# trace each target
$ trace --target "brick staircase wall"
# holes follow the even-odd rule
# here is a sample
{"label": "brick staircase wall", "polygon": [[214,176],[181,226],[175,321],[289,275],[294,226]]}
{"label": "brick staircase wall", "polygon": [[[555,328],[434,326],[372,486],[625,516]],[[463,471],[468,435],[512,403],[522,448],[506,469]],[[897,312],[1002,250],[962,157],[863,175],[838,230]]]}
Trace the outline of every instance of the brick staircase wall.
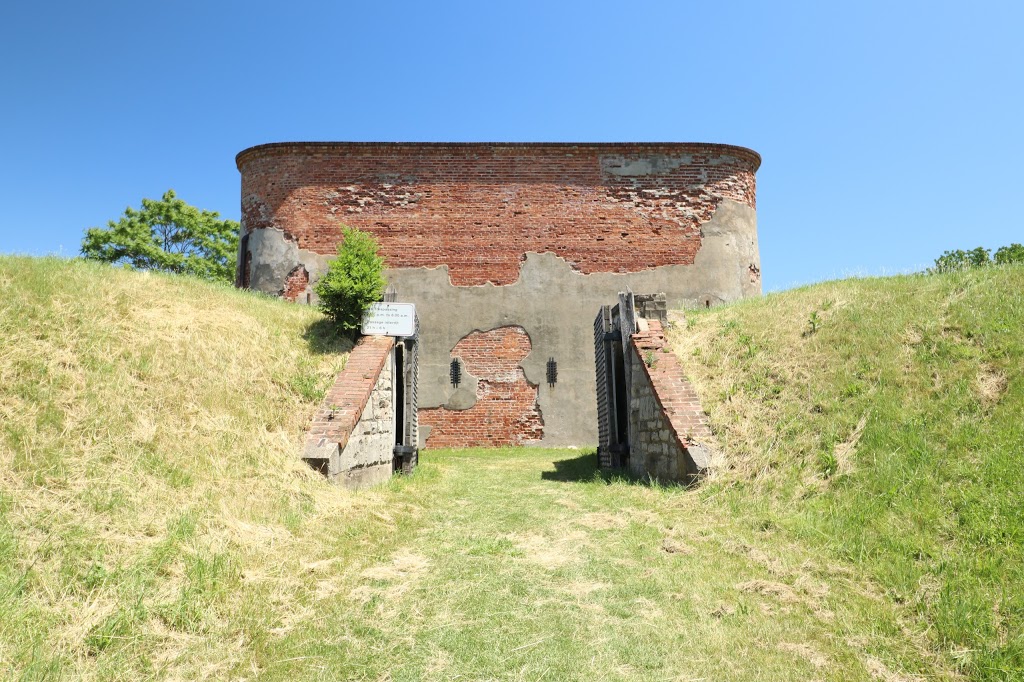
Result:
{"label": "brick staircase wall", "polygon": [[395,418],[392,357],[393,338],[384,336],[363,336],[351,352],[344,369],[338,375],[314,417],[306,438],[303,457],[312,467],[320,471],[332,481],[353,489],[363,488],[387,480],[393,473],[393,449],[395,441]]}
{"label": "brick staircase wall", "polygon": [[632,367],[630,393],[630,468],[633,473],[664,480],[691,480],[709,473],[712,433],[698,395],[686,377],[677,358],[668,348],[662,324],[659,320],[643,320],[647,328],[630,336],[630,348]]}

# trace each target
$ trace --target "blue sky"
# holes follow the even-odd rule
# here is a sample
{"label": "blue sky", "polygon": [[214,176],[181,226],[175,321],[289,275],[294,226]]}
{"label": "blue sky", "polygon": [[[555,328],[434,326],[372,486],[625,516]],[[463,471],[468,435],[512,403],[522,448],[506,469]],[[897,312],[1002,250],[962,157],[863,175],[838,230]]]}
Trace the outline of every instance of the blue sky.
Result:
{"label": "blue sky", "polygon": [[765,290],[854,274],[881,274],[924,268],[946,249],[1024,242],[1020,204],[1024,150],[1024,4],[1009,2],[527,2],[208,2],[5,3],[0,12],[0,150],[0,252],[77,254],[84,229],[118,217],[125,207],[173,188],[188,202],[238,219],[239,179],[233,156],[248,145],[294,140],[503,141],[708,141],[749,146],[764,157],[758,180],[759,234]]}

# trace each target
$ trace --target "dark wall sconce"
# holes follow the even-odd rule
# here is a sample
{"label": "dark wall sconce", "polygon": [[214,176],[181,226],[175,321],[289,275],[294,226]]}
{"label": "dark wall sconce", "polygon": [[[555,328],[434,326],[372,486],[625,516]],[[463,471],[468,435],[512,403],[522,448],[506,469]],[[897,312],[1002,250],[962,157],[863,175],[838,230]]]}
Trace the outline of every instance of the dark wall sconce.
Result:
{"label": "dark wall sconce", "polygon": [[461,367],[458,359],[451,359],[450,368],[450,375],[451,385],[456,388],[458,387],[461,381]]}
{"label": "dark wall sconce", "polygon": [[557,364],[553,357],[548,359],[546,367],[546,376],[548,385],[553,388],[557,381]]}

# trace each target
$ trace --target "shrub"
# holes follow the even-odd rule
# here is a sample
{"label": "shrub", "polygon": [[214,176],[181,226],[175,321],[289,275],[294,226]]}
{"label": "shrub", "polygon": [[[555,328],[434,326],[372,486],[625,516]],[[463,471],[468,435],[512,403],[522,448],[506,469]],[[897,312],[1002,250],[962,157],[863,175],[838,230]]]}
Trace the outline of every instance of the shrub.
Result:
{"label": "shrub", "polygon": [[935,266],[928,271],[934,273],[945,273],[991,265],[1004,265],[1016,263],[1024,263],[1024,246],[1015,242],[1009,245],[998,248],[994,254],[994,258],[990,258],[990,250],[982,247],[978,247],[969,251],[959,250],[945,251],[935,262]]}
{"label": "shrub", "polygon": [[319,307],[324,313],[335,321],[342,330],[355,333],[360,327],[362,318],[369,305],[380,300],[386,285],[383,275],[383,259],[378,253],[379,246],[373,235],[343,225],[343,241],[338,247],[338,255],[329,265],[326,273],[317,283],[314,288],[319,298]]}
{"label": "shrub", "polygon": [[981,267],[990,264],[990,250],[982,247],[978,247],[969,251],[960,250],[946,251],[935,261],[935,265],[932,271],[938,273],[946,273],[976,267]]}
{"label": "shrub", "polygon": [[999,247],[994,255],[994,262],[1001,265],[1015,263],[1024,263],[1024,245],[1017,243],[1012,243],[1008,246]]}

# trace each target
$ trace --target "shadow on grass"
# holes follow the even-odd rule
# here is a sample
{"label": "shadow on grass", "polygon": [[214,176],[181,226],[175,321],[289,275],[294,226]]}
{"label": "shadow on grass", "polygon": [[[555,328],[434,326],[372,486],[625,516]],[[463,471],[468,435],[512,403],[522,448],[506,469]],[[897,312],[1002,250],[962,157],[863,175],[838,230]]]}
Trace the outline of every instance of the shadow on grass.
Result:
{"label": "shadow on grass", "polygon": [[623,469],[601,469],[596,451],[589,451],[571,459],[558,460],[553,462],[555,470],[542,472],[540,477],[544,480],[583,483],[602,481],[606,483],[617,482],[642,485],[647,485],[648,481],[633,476]]}
{"label": "shadow on grass", "polygon": [[601,469],[596,451],[588,451],[575,458],[553,461],[555,471],[545,471],[541,473],[542,480],[581,483],[598,482],[645,486],[655,486],[665,488],[684,488],[689,489],[694,488],[695,482],[653,480],[649,477],[638,477],[623,468],[609,469]]}
{"label": "shadow on grass", "polygon": [[309,345],[310,351],[316,354],[335,354],[351,352],[354,342],[351,336],[339,330],[335,323],[325,317],[309,325],[303,333],[303,337]]}

